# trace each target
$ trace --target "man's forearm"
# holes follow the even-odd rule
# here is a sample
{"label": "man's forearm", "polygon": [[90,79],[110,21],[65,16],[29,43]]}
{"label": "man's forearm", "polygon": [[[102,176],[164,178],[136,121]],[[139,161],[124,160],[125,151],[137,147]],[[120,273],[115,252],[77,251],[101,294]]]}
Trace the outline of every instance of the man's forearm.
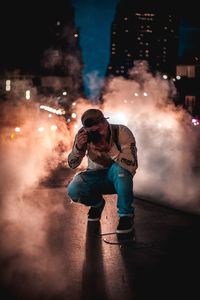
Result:
{"label": "man's forearm", "polygon": [[82,151],[78,150],[76,146],[74,144],[74,146],[71,153],[68,156],[68,164],[70,168],[74,169],[78,167],[82,161],[84,156],[85,156],[85,151]]}

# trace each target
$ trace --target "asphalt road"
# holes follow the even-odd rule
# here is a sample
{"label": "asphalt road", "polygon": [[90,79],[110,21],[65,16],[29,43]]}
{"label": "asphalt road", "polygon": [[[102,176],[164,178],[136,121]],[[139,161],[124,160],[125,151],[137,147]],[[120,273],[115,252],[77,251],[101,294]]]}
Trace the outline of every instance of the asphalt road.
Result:
{"label": "asphalt road", "polygon": [[136,198],[135,203],[136,214],[135,219],[136,241],[121,245],[111,245],[106,243],[103,238],[113,239],[115,235],[99,237],[99,233],[106,233],[115,231],[118,220],[116,212],[116,200],[115,195],[105,196],[106,204],[100,223],[87,224],[87,207],[70,202],[66,195],[66,187],[73,174],[66,169],[62,169],[40,185],[37,189],[30,191],[17,204],[13,203],[12,209],[8,209],[1,222],[0,264],[1,268],[0,283],[0,299],[24,300],[135,300],[157,299],[161,300],[200,299],[199,281],[200,257],[199,235],[200,231],[200,217],[158,205]]}

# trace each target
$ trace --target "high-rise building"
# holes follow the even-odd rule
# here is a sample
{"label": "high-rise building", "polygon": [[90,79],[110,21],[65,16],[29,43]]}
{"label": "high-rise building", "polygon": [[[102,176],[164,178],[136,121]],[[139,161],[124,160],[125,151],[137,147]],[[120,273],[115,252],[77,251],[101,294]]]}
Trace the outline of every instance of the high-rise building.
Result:
{"label": "high-rise building", "polygon": [[107,71],[107,75],[121,76],[128,77],[129,75],[129,70],[134,66],[134,61],[141,60],[146,60],[152,72],[159,72],[174,76],[176,71],[176,64],[178,60],[179,32],[180,23],[178,14],[173,12],[173,7],[162,6],[165,4],[155,4],[150,0],[147,2],[141,1],[121,0],[118,5],[113,23],[112,22],[111,38],[110,60]]}

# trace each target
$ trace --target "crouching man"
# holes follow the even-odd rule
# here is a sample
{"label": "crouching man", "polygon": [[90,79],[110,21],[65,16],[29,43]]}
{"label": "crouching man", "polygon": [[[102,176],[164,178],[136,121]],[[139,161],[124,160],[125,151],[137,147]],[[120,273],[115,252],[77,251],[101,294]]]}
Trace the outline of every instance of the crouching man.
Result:
{"label": "crouching man", "polygon": [[78,132],[75,137],[72,150],[68,156],[68,163],[70,168],[74,169],[78,167],[82,161],[83,157],[87,154],[88,164],[86,171],[77,173],[67,187],[67,192],[72,201],[80,203],[90,207],[88,214],[88,221],[99,221],[105,205],[105,201],[102,195],[111,194],[117,194],[117,211],[119,218],[119,222],[116,231],[119,234],[131,232],[134,230],[134,205],[133,182],[133,177],[138,167],[137,158],[137,151],[135,139],[133,134],[127,126],[114,124],[110,124],[104,116],[101,110],[92,108],[85,111],[81,118],[83,127]]}

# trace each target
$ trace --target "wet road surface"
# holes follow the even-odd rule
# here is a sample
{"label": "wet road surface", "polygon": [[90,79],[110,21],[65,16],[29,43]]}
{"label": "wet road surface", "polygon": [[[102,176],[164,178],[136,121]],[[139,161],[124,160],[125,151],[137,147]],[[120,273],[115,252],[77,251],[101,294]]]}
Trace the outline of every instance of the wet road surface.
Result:
{"label": "wet road surface", "polygon": [[136,198],[135,203],[135,219],[136,241],[121,246],[107,244],[99,234],[115,231],[118,220],[116,212],[116,200],[115,195],[105,196],[106,204],[100,223],[87,223],[87,214],[88,208],[79,204],[71,203],[65,194],[67,184],[73,174],[63,169],[59,174],[43,183],[40,187],[29,192],[18,204],[13,203],[13,212],[16,204],[17,214],[9,214],[9,209],[1,222],[0,264],[1,268],[0,283],[0,299],[23,300],[110,300],[135,300],[158,299],[162,300],[183,299],[200,299],[198,272],[200,268],[200,217],[173,209],[164,207]]}

